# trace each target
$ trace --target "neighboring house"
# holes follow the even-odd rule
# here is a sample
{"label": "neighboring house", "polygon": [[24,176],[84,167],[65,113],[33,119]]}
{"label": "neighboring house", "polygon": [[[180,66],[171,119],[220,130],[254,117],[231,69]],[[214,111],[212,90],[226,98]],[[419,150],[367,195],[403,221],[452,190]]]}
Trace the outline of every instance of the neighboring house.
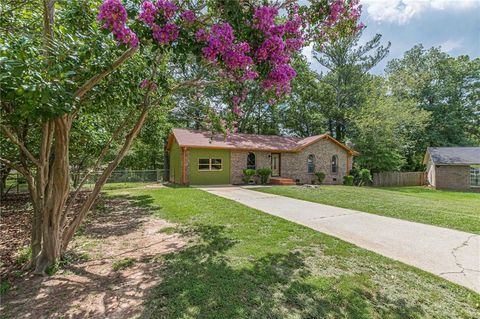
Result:
{"label": "neighboring house", "polygon": [[427,180],[430,185],[438,189],[463,190],[461,191],[469,190],[480,191],[480,147],[428,147],[424,158],[424,162],[427,166]]}
{"label": "neighboring house", "polygon": [[343,176],[347,175],[352,167],[352,156],[356,154],[353,150],[326,134],[302,138],[286,137],[270,135],[240,134],[214,134],[210,132],[185,129],[174,129],[169,137],[167,147],[169,158],[170,182],[181,184],[191,184],[195,185],[208,184],[242,184],[243,169],[272,168],[271,182],[283,182],[310,183],[316,179],[315,172],[322,171],[326,174],[325,183],[330,184],[342,184]]}

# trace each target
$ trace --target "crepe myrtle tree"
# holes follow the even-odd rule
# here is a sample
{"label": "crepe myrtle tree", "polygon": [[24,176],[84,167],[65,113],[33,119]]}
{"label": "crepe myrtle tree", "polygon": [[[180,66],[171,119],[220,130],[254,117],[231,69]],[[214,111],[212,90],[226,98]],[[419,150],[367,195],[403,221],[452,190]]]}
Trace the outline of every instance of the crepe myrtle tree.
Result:
{"label": "crepe myrtle tree", "polygon": [[[293,1],[282,2],[205,0],[176,2],[165,0],[137,2],[133,1],[106,0],[98,7],[97,26],[110,34],[124,51],[82,83],[78,83],[79,76],[69,81],[60,81],[56,76],[42,88],[46,91],[57,88],[57,93],[29,100],[32,107],[23,110],[21,116],[30,123],[39,123],[37,147],[31,148],[18,133],[17,122],[9,115],[14,114],[18,101],[3,100],[1,129],[5,137],[18,148],[19,160],[1,157],[1,162],[16,170],[25,176],[34,210],[31,241],[32,253],[31,268],[42,274],[57,262],[98,196],[103,185],[129,150],[142,127],[151,108],[181,89],[194,86],[201,87],[211,84],[230,83],[237,93],[232,95],[229,114],[215,118],[213,110],[213,123],[227,131],[234,127],[235,118],[241,115],[241,105],[247,97],[246,84],[258,83],[274,103],[290,92],[290,82],[297,74],[290,64],[291,56],[311,41],[332,41],[336,38],[354,33],[363,26],[357,24],[360,14],[360,7],[357,0],[330,0],[312,1],[309,6],[300,7]],[[70,136],[72,124],[81,114],[80,110],[101,81],[136,55],[147,56],[152,60],[145,73],[149,75],[137,86],[143,96],[136,109],[138,115],[131,126],[120,125],[101,151],[92,168],[97,169],[107,153],[113,140],[118,139],[127,128],[123,143],[106,167],[86,199],[73,210],[73,205],[88,173],[75,189],[71,189],[69,157]],[[38,51],[45,69],[54,71],[68,59],[60,57],[62,41],[78,38],[66,33],[75,31],[57,23],[56,16],[56,0],[43,0],[42,49]],[[187,78],[176,77],[175,69],[187,69],[189,63],[199,64],[210,70],[208,78]],[[61,105],[40,102],[59,96],[58,92],[63,92]],[[88,56],[90,46],[81,44],[73,48]],[[76,60],[69,68],[78,67],[77,75],[87,68]]]}

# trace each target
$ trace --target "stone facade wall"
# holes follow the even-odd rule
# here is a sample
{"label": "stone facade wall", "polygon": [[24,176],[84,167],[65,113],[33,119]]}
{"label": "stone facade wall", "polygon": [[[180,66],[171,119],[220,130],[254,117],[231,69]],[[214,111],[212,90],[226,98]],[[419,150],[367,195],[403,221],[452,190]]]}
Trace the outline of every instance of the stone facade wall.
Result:
{"label": "stone facade wall", "polygon": [[[230,178],[230,182],[233,184],[242,184],[243,171],[247,165],[247,157],[250,152],[246,151],[231,151],[230,159],[231,161],[230,169],[231,173]],[[271,168],[271,158],[268,156],[272,154],[270,152],[254,151],[256,159],[256,168]]]}
{"label": "stone facade wall", "polygon": [[[322,139],[297,153],[281,153],[280,158],[280,177],[292,179],[301,183],[311,183],[312,180],[316,180],[316,175],[307,173],[307,159],[310,154],[315,155],[315,172],[322,171],[326,174],[324,184],[343,184],[343,178],[349,171],[352,167],[353,158],[340,146],[328,140]],[[242,184],[243,169],[246,169],[248,151],[231,151],[231,178],[230,180],[232,184]],[[271,167],[271,152],[261,152],[255,151],[256,159],[256,168]],[[338,156],[337,165],[337,173],[331,173],[331,160],[333,155]],[[347,165],[347,156],[348,158],[348,168]]]}
{"label": "stone facade wall", "polygon": [[446,165],[437,165],[435,168],[435,187],[438,189],[463,190],[470,190],[470,166]]}
{"label": "stone facade wall", "polygon": [[[315,172],[322,171],[326,174],[324,182],[326,184],[343,184],[343,176],[347,175],[352,166],[352,157],[340,146],[328,140],[323,139],[307,147],[299,153],[286,153],[282,154],[281,163],[281,177],[290,178],[301,183],[311,183],[311,181],[317,179],[314,174],[309,174],[307,170],[307,159],[310,154],[315,155]],[[338,157],[337,164],[337,173],[333,173],[331,170],[331,160],[334,155]],[[349,167],[347,167],[347,156],[349,159]]]}

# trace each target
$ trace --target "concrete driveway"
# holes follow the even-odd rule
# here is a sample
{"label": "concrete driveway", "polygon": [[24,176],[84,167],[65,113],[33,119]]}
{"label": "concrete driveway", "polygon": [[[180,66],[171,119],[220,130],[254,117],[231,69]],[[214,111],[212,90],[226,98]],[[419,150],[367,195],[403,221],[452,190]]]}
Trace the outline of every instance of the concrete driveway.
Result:
{"label": "concrete driveway", "polygon": [[308,227],[321,232],[337,237],[361,247],[419,268],[471,289],[480,294],[480,235],[473,234],[439,227],[396,219],[362,212],[294,199],[282,196],[258,192],[239,187],[199,187],[208,192],[232,200],[256,209]]}

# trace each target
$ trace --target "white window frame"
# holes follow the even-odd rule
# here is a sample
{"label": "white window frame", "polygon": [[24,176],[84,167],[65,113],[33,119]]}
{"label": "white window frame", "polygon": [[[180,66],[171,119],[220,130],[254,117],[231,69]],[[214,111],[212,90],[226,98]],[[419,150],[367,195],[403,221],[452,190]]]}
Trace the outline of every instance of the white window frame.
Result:
{"label": "white window frame", "polygon": [[[336,174],[338,174],[338,157],[335,153],[335,155],[332,155],[331,160],[331,173]],[[335,163],[335,172],[333,169],[334,165],[334,161]],[[335,158],[335,161],[334,160]]]}
{"label": "white window frame", "polygon": [[476,188],[480,188],[480,166],[471,166],[470,169],[470,187]]}
{"label": "white window frame", "polygon": [[[307,158],[307,173],[310,174],[314,174],[315,172],[315,162],[316,158],[314,154],[309,154]],[[311,160],[312,171],[308,170],[310,169],[310,158]]]}

